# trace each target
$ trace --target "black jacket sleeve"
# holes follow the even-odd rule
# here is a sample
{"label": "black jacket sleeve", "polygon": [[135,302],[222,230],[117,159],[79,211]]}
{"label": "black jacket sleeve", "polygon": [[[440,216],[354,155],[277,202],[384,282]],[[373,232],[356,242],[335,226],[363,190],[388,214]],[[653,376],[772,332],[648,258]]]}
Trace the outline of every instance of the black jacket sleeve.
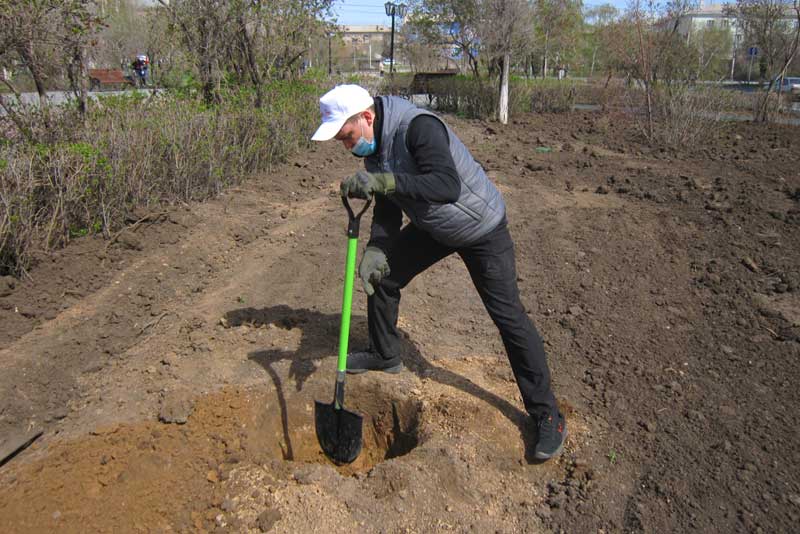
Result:
{"label": "black jacket sleeve", "polygon": [[460,193],[460,180],[450,152],[448,134],[444,125],[435,117],[428,115],[419,115],[411,121],[406,138],[407,146],[417,165],[419,173],[414,175],[405,173],[395,174],[395,194],[433,203],[450,203],[458,200]]}

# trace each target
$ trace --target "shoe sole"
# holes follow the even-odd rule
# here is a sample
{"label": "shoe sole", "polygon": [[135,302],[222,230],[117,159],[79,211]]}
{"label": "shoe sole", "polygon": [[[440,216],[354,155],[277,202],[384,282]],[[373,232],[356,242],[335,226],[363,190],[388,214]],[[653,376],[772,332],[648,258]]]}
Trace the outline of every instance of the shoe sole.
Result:
{"label": "shoe sole", "polygon": [[347,374],[361,374],[370,371],[378,371],[387,373],[391,374],[395,374],[399,373],[405,369],[402,363],[401,363],[394,366],[383,369],[346,369]]}
{"label": "shoe sole", "polygon": [[536,453],[534,457],[539,460],[548,460],[561,454],[563,450],[568,434],[568,430],[565,428],[564,436],[560,445],[557,450],[550,454],[542,453]]}

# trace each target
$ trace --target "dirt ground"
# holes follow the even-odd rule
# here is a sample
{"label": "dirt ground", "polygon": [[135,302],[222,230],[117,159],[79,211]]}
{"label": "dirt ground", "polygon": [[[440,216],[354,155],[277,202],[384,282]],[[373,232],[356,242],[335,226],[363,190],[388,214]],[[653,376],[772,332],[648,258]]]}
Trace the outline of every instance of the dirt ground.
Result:
{"label": "dirt ground", "polygon": [[[313,401],[332,398],[347,219],[337,196],[338,181],[359,163],[334,143],[323,144],[211,202],[151,214],[111,243],[88,237],[38,262],[29,281],[0,280],[0,449],[12,448],[41,429],[43,436],[0,468],[0,513],[4,532],[480,532],[789,532],[800,519],[800,397],[800,147],[797,127],[736,125],[678,152],[646,149],[624,117],[598,113],[522,116],[507,127],[446,117],[501,189],[507,201],[523,301],[546,342],[556,392],[571,432],[562,458],[542,465],[531,462],[533,429],[524,412],[498,335],[457,257],[446,259],[411,283],[404,293],[400,322],[407,339],[403,374],[348,376],[346,405],[365,414],[365,450],[353,466],[334,468],[320,453],[313,429]],[[351,348],[366,342],[366,300],[357,283]]]}

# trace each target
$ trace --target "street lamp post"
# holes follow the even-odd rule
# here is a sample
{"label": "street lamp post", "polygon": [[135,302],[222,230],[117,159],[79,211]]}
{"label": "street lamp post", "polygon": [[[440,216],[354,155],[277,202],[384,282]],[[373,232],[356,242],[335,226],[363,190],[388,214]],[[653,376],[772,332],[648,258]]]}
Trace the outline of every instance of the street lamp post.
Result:
{"label": "street lamp post", "polygon": [[391,27],[390,62],[390,75],[393,75],[394,59],[394,44],[395,22],[395,16],[399,16],[401,18],[405,16],[407,5],[402,3],[398,4],[391,2],[386,2],[385,5],[386,15],[391,17],[392,20]]}

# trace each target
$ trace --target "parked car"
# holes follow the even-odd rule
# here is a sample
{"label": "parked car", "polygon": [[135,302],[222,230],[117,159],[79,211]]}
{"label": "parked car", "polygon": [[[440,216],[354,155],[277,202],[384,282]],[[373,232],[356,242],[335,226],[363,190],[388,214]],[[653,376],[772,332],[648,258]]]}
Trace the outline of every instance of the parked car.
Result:
{"label": "parked car", "polygon": [[[784,77],[782,83],[780,78],[775,79],[773,85],[773,89],[776,90],[780,89],[781,92],[786,93],[790,93],[796,96],[800,96],[800,77]],[[764,87],[768,87],[768,82]]]}

